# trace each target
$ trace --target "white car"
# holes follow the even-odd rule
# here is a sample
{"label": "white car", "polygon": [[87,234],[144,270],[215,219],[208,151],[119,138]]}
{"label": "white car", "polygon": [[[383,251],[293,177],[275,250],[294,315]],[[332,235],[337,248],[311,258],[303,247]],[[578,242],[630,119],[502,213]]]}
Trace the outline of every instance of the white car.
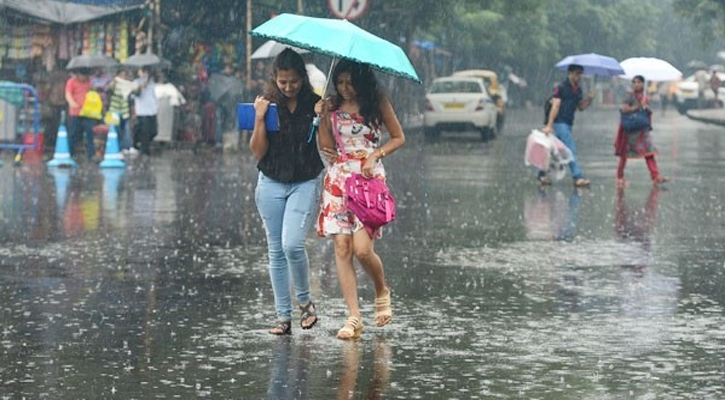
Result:
{"label": "white car", "polygon": [[437,139],[443,131],[466,131],[475,130],[479,132],[483,140],[493,139],[496,135],[497,107],[488,92],[482,79],[475,77],[442,77],[434,80],[426,96],[423,128],[426,139]]}
{"label": "white car", "polygon": [[[675,102],[678,110],[681,114],[685,114],[688,110],[702,108],[714,104],[715,96],[708,83],[706,90],[703,91],[703,98],[700,99],[699,85],[695,75],[692,75],[677,83],[675,97]],[[725,101],[725,87],[720,87],[718,93],[718,99],[721,106]],[[725,73],[718,73],[720,80],[725,82]],[[707,73],[706,77],[708,82],[711,74]]]}

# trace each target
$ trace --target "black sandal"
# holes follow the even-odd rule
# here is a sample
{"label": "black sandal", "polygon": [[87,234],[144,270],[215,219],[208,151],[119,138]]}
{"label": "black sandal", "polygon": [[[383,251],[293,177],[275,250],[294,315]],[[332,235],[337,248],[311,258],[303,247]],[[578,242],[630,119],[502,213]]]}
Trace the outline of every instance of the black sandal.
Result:
{"label": "black sandal", "polygon": [[291,335],[292,331],[291,330],[291,321],[287,320],[289,321],[279,321],[277,325],[269,330],[270,335],[271,334],[280,336],[285,335]]}
{"label": "black sandal", "polygon": [[[318,320],[316,312],[316,308],[313,302],[309,301],[306,305],[299,305],[300,311],[301,309],[301,314],[300,325],[302,329],[310,329],[316,324]],[[312,323],[306,326],[304,324],[310,317],[315,317]]]}

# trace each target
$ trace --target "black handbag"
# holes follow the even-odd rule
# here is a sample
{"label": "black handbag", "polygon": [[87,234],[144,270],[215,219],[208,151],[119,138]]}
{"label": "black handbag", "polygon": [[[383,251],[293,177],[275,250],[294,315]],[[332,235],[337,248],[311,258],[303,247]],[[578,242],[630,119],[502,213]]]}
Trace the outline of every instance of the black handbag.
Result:
{"label": "black handbag", "polygon": [[646,109],[642,109],[636,112],[628,113],[621,112],[621,124],[624,131],[630,132],[634,131],[638,131],[650,128],[650,124],[649,113]]}

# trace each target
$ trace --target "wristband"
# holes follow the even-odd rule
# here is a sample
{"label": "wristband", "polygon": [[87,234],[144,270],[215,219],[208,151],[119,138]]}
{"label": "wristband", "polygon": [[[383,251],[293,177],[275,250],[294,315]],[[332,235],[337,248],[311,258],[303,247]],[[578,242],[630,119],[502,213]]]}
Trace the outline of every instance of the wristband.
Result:
{"label": "wristband", "polygon": [[381,147],[379,148],[378,149],[380,154],[380,158],[384,158],[387,154],[385,150]]}

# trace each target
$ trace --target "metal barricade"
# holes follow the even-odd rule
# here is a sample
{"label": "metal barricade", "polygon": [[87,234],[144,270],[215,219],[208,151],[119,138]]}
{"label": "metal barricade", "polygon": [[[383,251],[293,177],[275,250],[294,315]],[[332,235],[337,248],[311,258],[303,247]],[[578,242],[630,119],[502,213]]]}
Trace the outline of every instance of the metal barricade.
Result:
{"label": "metal barricade", "polygon": [[0,151],[8,149],[17,151],[14,160],[16,164],[20,162],[24,151],[38,151],[41,145],[40,122],[40,110],[37,92],[35,88],[29,85],[6,82],[0,82]]}

